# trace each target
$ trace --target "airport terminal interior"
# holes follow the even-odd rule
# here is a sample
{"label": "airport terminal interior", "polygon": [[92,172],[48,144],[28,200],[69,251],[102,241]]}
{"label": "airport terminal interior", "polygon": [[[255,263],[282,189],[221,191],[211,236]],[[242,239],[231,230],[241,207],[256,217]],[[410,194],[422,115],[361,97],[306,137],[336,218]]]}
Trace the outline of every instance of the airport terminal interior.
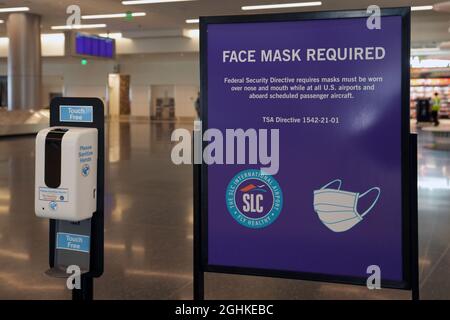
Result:
{"label": "airport terminal interior", "polygon": [[[323,0],[319,7],[273,9],[262,12],[241,10],[241,6],[295,1],[229,0],[204,0],[125,5],[120,0],[27,0],[2,0],[0,7],[0,299],[70,299],[71,293],[65,286],[65,279],[47,277],[49,220],[37,218],[34,213],[35,140],[37,131],[48,126],[50,100],[56,97],[98,97],[105,103],[105,224],[104,233],[105,267],[103,276],[94,281],[94,299],[193,299],[193,169],[191,165],[175,165],[170,158],[172,148],[171,133],[178,128],[193,129],[193,122],[198,116],[200,84],[199,43],[198,17],[250,13],[278,13],[323,10],[364,9],[374,1],[355,0],[335,1]],[[394,1],[378,0],[376,4],[382,7],[413,6],[411,25],[411,62],[410,117],[411,131],[418,133],[418,190],[420,291],[422,299],[450,299],[450,120],[450,2],[437,6],[438,0]],[[362,286],[237,275],[206,273],[204,294],[211,299],[411,299],[408,292],[393,289],[369,290]],[[80,53],[76,37],[90,37],[101,41],[114,40],[115,52]],[[81,11],[81,25],[92,25],[81,30],[65,28],[78,7]],[[439,125],[435,125],[431,110],[435,92],[440,96]],[[108,18],[97,15],[112,14]]]}

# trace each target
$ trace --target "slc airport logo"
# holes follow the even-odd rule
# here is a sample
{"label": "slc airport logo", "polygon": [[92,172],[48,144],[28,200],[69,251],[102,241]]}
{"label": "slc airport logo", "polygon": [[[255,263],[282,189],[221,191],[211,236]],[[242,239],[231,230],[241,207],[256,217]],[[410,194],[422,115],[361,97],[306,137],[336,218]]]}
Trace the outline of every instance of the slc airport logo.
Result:
{"label": "slc airport logo", "polygon": [[231,215],[238,223],[247,228],[256,229],[264,228],[272,224],[278,217],[282,209],[283,201],[282,191],[278,183],[273,176],[262,174],[260,170],[251,169],[242,171],[235,175],[228,185],[226,192],[226,205],[228,210]]}

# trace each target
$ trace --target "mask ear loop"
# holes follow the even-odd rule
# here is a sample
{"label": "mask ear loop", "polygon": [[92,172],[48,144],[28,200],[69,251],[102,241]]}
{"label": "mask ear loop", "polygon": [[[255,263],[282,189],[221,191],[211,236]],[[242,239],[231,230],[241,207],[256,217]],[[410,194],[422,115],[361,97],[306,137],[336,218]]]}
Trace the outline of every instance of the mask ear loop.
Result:
{"label": "mask ear loop", "polygon": [[359,216],[363,217],[374,207],[378,200],[380,196],[381,192],[380,188],[376,187],[374,187],[368,190],[364,193],[360,195],[359,194],[358,200],[372,191],[375,191],[375,189],[378,193],[371,206],[363,213]]}
{"label": "mask ear loop", "polygon": [[337,190],[340,190],[342,184],[342,180],[340,179],[336,179],[332,181],[322,187],[321,189],[325,189],[331,185],[337,182],[339,184],[337,188]]}

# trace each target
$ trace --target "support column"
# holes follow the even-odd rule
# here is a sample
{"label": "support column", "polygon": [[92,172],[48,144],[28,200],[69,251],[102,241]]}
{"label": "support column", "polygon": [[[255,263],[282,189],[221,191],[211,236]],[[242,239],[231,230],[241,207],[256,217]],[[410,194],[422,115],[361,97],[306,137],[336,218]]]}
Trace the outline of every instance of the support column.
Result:
{"label": "support column", "polygon": [[7,20],[7,34],[9,39],[8,60],[8,110],[28,110],[41,108],[41,44],[40,21],[40,16],[28,13],[11,13]]}

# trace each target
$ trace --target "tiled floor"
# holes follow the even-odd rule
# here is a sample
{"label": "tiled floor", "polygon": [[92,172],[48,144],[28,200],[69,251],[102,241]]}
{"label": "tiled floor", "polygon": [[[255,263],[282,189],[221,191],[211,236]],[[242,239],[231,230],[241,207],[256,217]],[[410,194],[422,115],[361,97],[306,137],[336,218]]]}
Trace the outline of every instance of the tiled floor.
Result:
{"label": "tiled floor", "polygon": [[[190,166],[174,166],[170,160],[170,134],[177,125],[170,123],[149,124],[145,121],[114,121],[109,123],[107,135],[106,188],[105,237],[105,274],[95,282],[95,299],[192,299],[192,171]],[[36,218],[33,212],[34,164],[34,137],[19,137],[15,138],[0,138],[0,299],[70,299],[70,292],[64,287],[64,280],[49,278],[43,274],[47,267],[48,243],[48,221]],[[419,199],[421,295],[423,299],[450,299],[450,279],[449,275],[450,259],[450,152],[433,150],[427,147],[430,142],[430,133],[419,133]],[[352,299],[371,298],[409,299],[409,293],[395,290],[368,291],[365,287],[239,276],[208,274],[206,278],[206,297],[212,299],[258,299]]]}

